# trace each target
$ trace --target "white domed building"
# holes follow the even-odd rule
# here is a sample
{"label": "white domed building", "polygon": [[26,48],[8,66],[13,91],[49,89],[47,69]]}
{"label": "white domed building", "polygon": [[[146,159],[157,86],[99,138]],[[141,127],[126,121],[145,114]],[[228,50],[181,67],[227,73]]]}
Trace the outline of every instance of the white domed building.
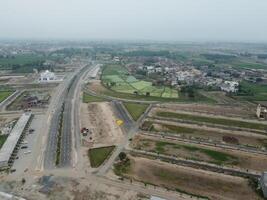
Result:
{"label": "white domed building", "polygon": [[39,82],[46,82],[55,81],[57,79],[54,73],[49,71],[50,70],[47,70],[43,72],[40,74]]}

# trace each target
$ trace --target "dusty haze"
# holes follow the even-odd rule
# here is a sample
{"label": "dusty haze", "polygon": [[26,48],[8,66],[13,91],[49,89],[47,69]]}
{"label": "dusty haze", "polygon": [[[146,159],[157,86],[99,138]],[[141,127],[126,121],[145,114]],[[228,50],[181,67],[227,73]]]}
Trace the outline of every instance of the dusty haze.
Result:
{"label": "dusty haze", "polygon": [[200,40],[207,41],[211,40],[240,41],[267,41],[267,0],[161,0],[0,0],[0,38],[16,38],[69,39],[119,39],[126,40],[130,39],[139,40],[164,40],[191,41]]}

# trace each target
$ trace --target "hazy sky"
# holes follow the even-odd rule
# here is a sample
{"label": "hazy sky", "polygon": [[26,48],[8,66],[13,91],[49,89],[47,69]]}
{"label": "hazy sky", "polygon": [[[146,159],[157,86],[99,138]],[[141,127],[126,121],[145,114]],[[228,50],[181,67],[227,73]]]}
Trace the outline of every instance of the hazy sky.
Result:
{"label": "hazy sky", "polygon": [[138,40],[151,40],[204,41],[215,40],[238,41],[267,41],[267,0],[0,0],[0,38],[26,38],[45,39],[49,38],[76,39],[118,39],[125,40],[129,39]]}

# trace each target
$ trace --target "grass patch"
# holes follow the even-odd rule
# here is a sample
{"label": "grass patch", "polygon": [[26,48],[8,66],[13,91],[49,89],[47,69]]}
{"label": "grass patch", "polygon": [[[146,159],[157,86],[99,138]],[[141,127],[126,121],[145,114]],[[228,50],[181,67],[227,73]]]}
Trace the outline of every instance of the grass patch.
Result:
{"label": "grass patch", "polygon": [[105,101],[105,99],[101,97],[95,96],[93,96],[87,93],[83,92],[83,101],[84,103],[99,102]]}
{"label": "grass patch", "polygon": [[141,115],[145,112],[149,105],[147,104],[133,103],[127,102],[125,102],[123,103],[125,107],[134,120],[137,121]]}
{"label": "grass patch", "polygon": [[8,136],[9,135],[0,135],[0,150],[1,148],[5,142]]}
{"label": "grass patch", "polygon": [[114,165],[114,166],[113,170],[116,175],[119,176],[123,177],[125,174],[129,173],[131,167],[131,163],[130,159],[126,158],[126,159],[115,164]]}
{"label": "grass patch", "polygon": [[89,149],[88,151],[88,155],[90,159],[91,167],[96,168],[100,166],[111,154],[112,151],[114,150],[115,146],[107,146],[109,147],[104,147]]}
{"label": "grass patch", "polygon": [[240,121],[236,120],[219,118],[215,118],[203,116],[198,116],[186,114],[169,112],[157,112],[156,115],[160,117],[174,118],[179,119],[192,121],[199,122],[214,124],[229,126],[236,127],[245,128],[262,130],[266,131],[267,129],[267,125],[263,124],[248,122]]}
{"label": "grass patch", "polygon": [[13,93],[15,91],[9,90],[5,90],[7,91],[0,91],[0,103],[3,101]]}
{"label": "grass patch", "polygon": [[[203,161],[220,165],[224,164],[224,163],[237,165],[238,163],[238,159],[237,157],[230,154],[211,149],[185,144],[178,144],[170,142],[160,141],[156,141],[148,139],[142,139],[136,147],[133,148],[153,152],[159,154],[174,155],[187,159],[199,161]],[[174,150],[179,149],[178,152]]]}

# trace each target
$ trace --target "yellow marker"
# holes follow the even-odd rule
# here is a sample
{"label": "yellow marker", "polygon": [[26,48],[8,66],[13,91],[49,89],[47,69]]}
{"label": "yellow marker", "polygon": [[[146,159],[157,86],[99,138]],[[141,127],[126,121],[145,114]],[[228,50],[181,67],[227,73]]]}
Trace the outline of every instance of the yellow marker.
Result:
{"label": "yellow marker", "polygon": [[123,120],[118,119],[117,121],[116,119],[116,123],[119,127],[120,126],[124,123]]}

